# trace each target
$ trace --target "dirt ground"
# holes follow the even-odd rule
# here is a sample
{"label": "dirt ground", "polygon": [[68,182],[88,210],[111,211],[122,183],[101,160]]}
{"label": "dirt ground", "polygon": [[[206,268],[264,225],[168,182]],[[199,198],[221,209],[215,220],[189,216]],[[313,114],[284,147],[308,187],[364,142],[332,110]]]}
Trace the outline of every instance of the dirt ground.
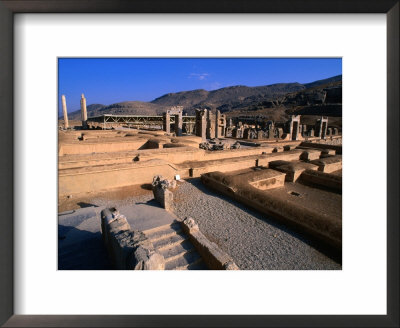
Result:
{"label": "dirt ground", "polygon": [[59,199],[58,208],[59,213],[72,210],[90,206],[95,205],[105,205],[111,202],[117,202],[122,204],[127,203],[134,197],[136,198],[139,196],[147,196],[152,195],[151,184],[144,184],[142,185],[135,185],[102,191],[94,193],[85,193],[75,194],[69,197],[64,197]]}

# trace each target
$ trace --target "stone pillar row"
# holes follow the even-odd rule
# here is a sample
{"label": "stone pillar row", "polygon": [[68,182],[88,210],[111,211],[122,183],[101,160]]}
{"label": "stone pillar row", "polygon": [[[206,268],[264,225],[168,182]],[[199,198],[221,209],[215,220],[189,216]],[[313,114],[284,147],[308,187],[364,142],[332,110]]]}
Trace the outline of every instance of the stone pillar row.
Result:
{"label": "stone pillar row", "polygon": [[[82,129],[87,129],[87,114],[86,99],[82,93],[80,102],[81,108]],[[66,99],[65,95],[62,95],[61,99],[62,101],[63,114],[64,122],[64,128],[66,129],[69,127],[68,116],[67,110]]]}

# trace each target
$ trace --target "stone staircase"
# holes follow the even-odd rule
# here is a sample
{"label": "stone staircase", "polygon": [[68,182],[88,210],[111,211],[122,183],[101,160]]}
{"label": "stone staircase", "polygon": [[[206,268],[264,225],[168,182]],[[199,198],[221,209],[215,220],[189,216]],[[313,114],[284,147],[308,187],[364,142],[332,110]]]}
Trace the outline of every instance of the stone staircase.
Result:
{"label": "stone staircase", "polygon": [[172,222],[174,223],[161,226],[143,231],[147,238],[152,242],[155,249],[164,256],[166,262],[165,265],[165,270],[206,270],[208,269],[201,257],[197,252],[187,236],[182,230],[179,222]]}

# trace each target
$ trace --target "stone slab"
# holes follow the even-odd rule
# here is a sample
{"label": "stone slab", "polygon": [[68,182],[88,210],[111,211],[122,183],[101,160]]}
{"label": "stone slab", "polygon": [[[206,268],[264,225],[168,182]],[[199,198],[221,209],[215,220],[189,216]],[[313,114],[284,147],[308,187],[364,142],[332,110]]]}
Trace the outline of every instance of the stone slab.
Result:
{"label": "stone slab", "polygon": [[322,158],[318,160],[311,161],[311,163],[316,165],[320,168],[318,170],[322,172],[329,173],[343,169],[342,168],[342,156],[340,155],[335,155],[337,156],[332,156],[324,158]]}
{"label": "stone slab", "polygon": [[285,181],[290,182],[296,182],[302,173],[306,170],[318,170],[319,166],[310,163],[300,162],[293,162],[285,164],[276,167],[275,170],[277,170],[285,173],[286,174]]}
{"label": "stone slab", "polygon": [[341,193],[342,191],[342,176],[324,172],[316,171],[305,170],[301,175],[300,179],[304,183],[310,184],[313,186],[322,186],[320,187],[331,189]]}

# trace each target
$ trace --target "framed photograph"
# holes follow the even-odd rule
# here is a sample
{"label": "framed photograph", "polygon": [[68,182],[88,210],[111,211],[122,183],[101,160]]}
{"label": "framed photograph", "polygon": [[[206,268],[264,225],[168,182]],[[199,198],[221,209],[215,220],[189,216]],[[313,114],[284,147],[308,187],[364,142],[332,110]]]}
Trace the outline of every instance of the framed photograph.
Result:
{"label": "framed photograph", "polygon": [[[1,276],[0,321],[3,326],[232,326],[399,326],[398,257],[398,233],[399,65],[399,1],[322,1],[208,2],[188,4],[182,1],[97,1],[80,3],[67,1],[5,1],[0,1],[1,123],[1,200],[5,215],[0,221]],[[134,251],[126,253],[127,242]]]}

